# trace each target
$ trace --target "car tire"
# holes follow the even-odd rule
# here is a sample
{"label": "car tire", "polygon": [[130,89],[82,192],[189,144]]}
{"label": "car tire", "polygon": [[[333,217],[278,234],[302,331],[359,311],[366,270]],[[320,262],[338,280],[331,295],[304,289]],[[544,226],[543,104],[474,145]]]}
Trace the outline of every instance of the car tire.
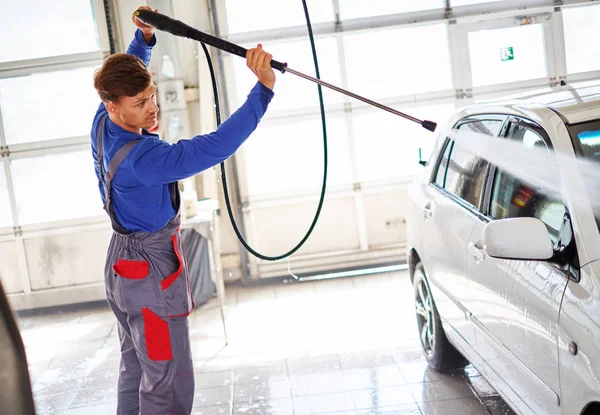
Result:
{"label": "car tire", "polygon": [[448,340],[442,327],[441,320],[434,301],[424,269],[420,262],[415,267],[413,274],[413,283],[415,295],[415,307],[419,336],[425,357],[430,367],[440,372],[448,372],[462,369],[469,363],[462,355]]}

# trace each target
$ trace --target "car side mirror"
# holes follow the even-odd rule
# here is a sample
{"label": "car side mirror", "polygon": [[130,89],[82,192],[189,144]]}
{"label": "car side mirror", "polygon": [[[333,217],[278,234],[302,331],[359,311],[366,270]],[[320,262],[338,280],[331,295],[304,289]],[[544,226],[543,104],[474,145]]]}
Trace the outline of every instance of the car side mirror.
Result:
{"label": "car side mirror", "polygon": [[420,148],[418,149],[419,155],[419,164],[426,167],[427,161],[422,159],[422,149]]}
{"label": "car side mirror", "polygon": [[487,224],[484,229],[483,241],[484,249],[487,255],[491,257],[505,259],[534,260],[548,260],[552,258],[554,254],[554,247],[547,229],[544,223],[540,220],[536,218],[512,218],[493,221]]}

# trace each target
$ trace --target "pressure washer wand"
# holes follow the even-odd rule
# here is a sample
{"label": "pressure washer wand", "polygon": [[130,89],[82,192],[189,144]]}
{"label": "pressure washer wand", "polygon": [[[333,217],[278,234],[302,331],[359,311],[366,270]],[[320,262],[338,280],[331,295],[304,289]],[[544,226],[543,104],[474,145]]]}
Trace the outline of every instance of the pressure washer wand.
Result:
{"label": "pressure washer wand", "polygon": [[430,131],[434,132],[436,128],[437,124],[431,121],[424,121],[409,115],[396,110],[392,108],[374,101],[351,92],[344,89],[294,70],[286,66],[285,71],[300,77],[311,81],[361,101],[399,116],[419,124]]}
{"label": "pressure washer wand", "polygon": [[[244,58],[246,57],[247,49],[235,44],[200,31],[178,20],[173,19],[165,15],[153,11],[140,9],[135,12],[135,16],[141,21],[146,24],[180,37],[190,38]],[[435,122],[425,120],[421,120],[374,101],[348,91],[292,69],[287,66],[287,63],[271,60],[271,67],[283,73],[288,72],[300,77],[361,101],[419,124],[424,128],[434,133],[437,126]]]}

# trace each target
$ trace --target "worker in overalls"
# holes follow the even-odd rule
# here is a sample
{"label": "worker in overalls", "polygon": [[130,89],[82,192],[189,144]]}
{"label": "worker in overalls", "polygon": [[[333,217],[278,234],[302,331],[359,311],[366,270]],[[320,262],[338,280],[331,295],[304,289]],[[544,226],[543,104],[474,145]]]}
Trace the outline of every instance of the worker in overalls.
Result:
{"label": "worker in overalls", "polygon": [[188,316],[194,308],[188,272],[181,245],[180,226],[180,197],[177,181],[190,177],[229,158],[254,131],[272,99],[275,75],[270,66],[271,56],[259,45],[247,52],[247,65],[258,78],[245,103],[220,126],[215,132],[170,144],[147,131],[157,125],[156,89],[148,66],[155,42],[154,29],[131,17],[138,28],[126,54],[113,54],[106,59],[94,78],[94,85],[102,101],[94,118],[91,133],[91,143],[101,196],[114,230],[106,258],[105,281],[107,300],[118,321],[121,357],[118,385],[118,414],[135,414],[150,415],[191,413],[194,394],[193,364],[189,337]]}

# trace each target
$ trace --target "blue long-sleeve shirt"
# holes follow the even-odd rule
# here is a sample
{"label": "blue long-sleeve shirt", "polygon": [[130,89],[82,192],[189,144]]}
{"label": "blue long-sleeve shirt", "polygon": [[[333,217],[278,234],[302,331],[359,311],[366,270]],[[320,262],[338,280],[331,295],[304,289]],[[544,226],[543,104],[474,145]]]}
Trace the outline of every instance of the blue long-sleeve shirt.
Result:
{"label": "blue long-sleeve shirt", "polygon": [[[145,130],[140,134],[130,132],[113,123],[107,115],[103,131],[103,163],[105,172],[111,159],[122,145],[131,140],[142,140],[133,149],[117,170],[112,183],[112,202],[114,211],[121,225],[129,232],[154,232],[165,226],[175,215],[168,189],[168,184],[197,174],[227,159],[237,150],[256,128],[273,96],[273,92],[258,81],[249,94],[244,104],[212,133],[198,136],[171,144],[160,139],[158,135],[149,133]],[[146,43],[139,28],[126,53],[137,56],[148,66],[152,49],[157,40],[153,37],[150,46]],[[97,156],[97,135],[100,119],[108,112],[102,102],[94,117],[91,133],[91,144],[94,160]],[[96,166],[96,174],[103,203],[105,199],[103,187],[100,181],[100,174]]]}

